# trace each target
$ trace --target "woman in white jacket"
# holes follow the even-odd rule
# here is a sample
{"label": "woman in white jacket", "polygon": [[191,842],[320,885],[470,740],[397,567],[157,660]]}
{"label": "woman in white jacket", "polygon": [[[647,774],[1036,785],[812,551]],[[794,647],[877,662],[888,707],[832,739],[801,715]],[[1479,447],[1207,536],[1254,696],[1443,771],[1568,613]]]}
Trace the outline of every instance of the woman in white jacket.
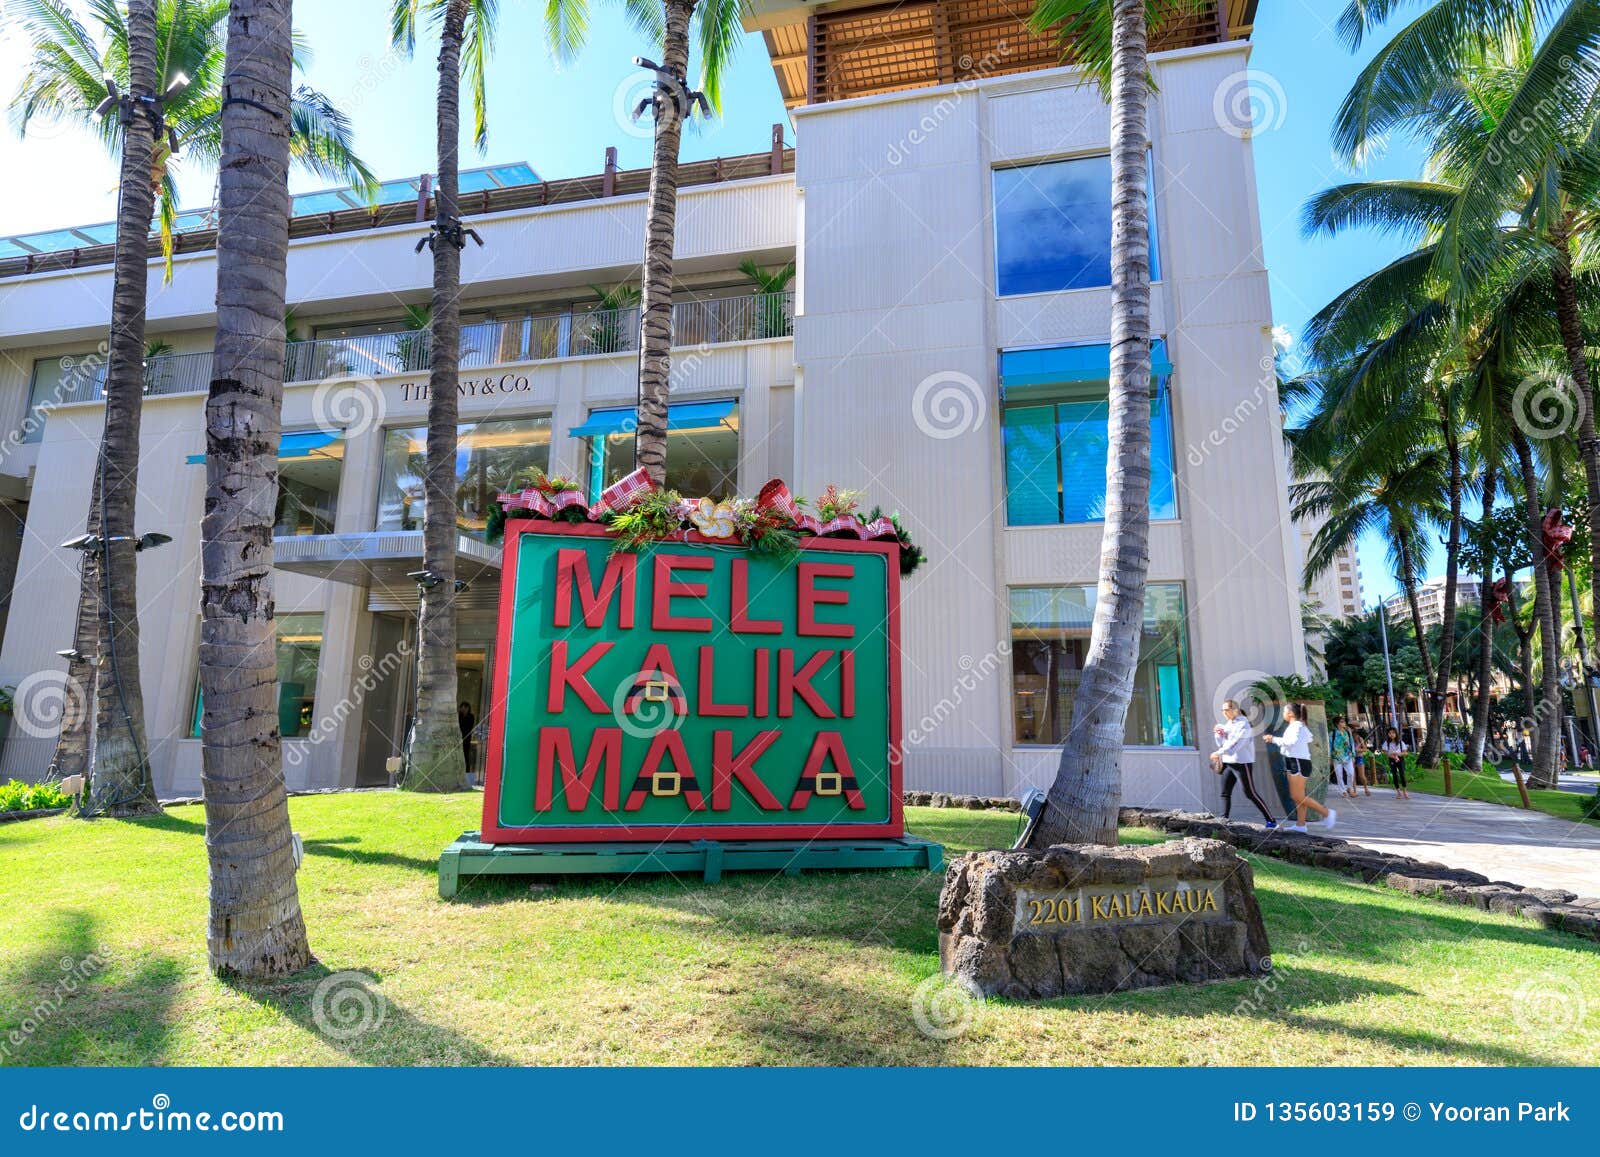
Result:
{"label": "woman in white jacket", "polygon": [[1221,788],[1224,819],[1230,817],[1233,790],[1236,784],[1243,788],[1244,794],[1262,815],[1267,828],[1277,827],[1276,822],[1253,784],[1254,734],[1248,718],[1241,712],[1236,701],[1229,699],[1223,703],[1223,720],[1213,728],[1217,749],[1212,756],[1213,769],[1222,776]]}
{"label": "woman in white jacket", "polygon": [[1321,804],[1306,793],[1311,770],[1310,745],[1314,738],[1309,728],[1302,720],[1300,709],[1292,704],[1284,707],[1285,729],[1281,736],[1265,736],[1266,742],[1279,745],[1285,763],[1291,797],[1296,805],[1296,823],[1288,830],[1303,832],[1307,831],[1306,818],[1308,810],[1320,812],[1325,827],[1332,828],[1336,820],[1336,811]]}

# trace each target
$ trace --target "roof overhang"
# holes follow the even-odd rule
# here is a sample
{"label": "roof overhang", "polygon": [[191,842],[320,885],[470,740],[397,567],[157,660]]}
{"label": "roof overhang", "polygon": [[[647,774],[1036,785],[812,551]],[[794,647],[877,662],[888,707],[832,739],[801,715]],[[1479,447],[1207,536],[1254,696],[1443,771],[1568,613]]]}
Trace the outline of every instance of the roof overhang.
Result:
{"label": "roof overhang", "polygon": [[[274,564],[277,569],[372,589],[375,596],[386,594],[409,601],[414,598],[417,583],[407,575],[423,566],[423,531],[417,530],[274,537]],[[502,549],[465,536],[458,536],[456,546],[456,577],[478,588],[498,588]]]}

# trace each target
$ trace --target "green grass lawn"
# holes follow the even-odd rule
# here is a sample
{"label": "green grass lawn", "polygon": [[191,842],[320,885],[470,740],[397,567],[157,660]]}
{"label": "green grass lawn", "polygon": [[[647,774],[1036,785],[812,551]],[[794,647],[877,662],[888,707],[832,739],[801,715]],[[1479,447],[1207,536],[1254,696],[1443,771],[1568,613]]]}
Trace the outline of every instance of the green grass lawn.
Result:
{"label": "green grass lawn", "polygon": [[[1452,797],[1483,801],[1521,808],[1521,798],[1514,783],[1502,780],[1496,771],[1470,773],[1460,769],[1452,771]],[[1585,808],[1593,802],[1594,797],[1567,791],[1536,789],[1529,787],[1529,796],[1533,809],[1564,819],[1600,824],[1600,818],[1591,819],[1585,815]],[[1419,767],[1408,775],[1408,783],[1413,791],[1445,796],[1443,773],[1438,769],[1424,769]],[[1387,777],[1380,777],[1380,782],[1388,784]]]}
{"label": "green grass lawn", "polygon": [[[186,805],[150,821],[86,823],[62,817],[0,826],[0,1064],[471,1064],[752,1063],[915,1064],[1600,1064],[1600,947],[1519,920],[1436,903],[1269,860],[1254,862],[1276,968],[1271,978],[1034,1004],[991,1001],[973,1009],[967,1030],[945,1041],[920,1033],[912,1010],[918,986],[937,974],[936,873],[733,875],[713,887],[681,878],[566,880],[539,889],[507,878],[469,884],[452,904],[436,898],[436,853],[463,830],[477,826],[479,797],[370,793],[296,798],[290,804],[308,856],[298,880],[318,968],[276,984],[222,983],[205,970],[206,876],[201,808]],[[339,970],[364,970],[385,1007],[377,1027],[344,1041],[319,1031],[311,1006],[319,981]],[[913,808],[910,828],[957,851],[1009,843],[1017,828],[1015,815]],[[111,962],[63,997],[63,969],[95,952]]]}

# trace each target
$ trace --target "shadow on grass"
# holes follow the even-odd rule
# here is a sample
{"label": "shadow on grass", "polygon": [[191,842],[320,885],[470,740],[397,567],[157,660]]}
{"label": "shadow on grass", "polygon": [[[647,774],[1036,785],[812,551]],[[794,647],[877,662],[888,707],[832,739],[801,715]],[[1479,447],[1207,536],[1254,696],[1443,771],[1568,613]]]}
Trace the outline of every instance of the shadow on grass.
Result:
{"label": "shadow on grass", "polygon": [[61,1065],[156,1064],[165,1059],[175,993],[184,971],[176,959],[149,956],[133,964],[119,960],[111,947],[100,939],[97,919],[79,910],[64,910],[54,914],[55,926],[36,950],[5,971],[0,1002],[0,1065]]}
{"label": "shadow on grass", "polygon": [[1270,1019],[1287,1027],[1322,1034],[1341,1035],[1405,1051],[1431,1050],[1458,1060],[1470,1060],[1505,1066],[1553,1066],[1571,1064],[1570,1059],[1528,1053],[1485,1042],[1459,1042],[1431,1032],[1367,1025],[1353,1026],[1328,1018],[1300,1014],[1287,1011]]}
{"label": "shadow on grass", "polygon": [[140,827],[179,834],[204,836],[205,824],[203,819],[188,819],[175,814],[169,809],[158,815],[135,818],[123,821]]}
{"label": "shadow on grass", "polygon": [[[438,857],[427,858],[390,850],[373,850],[362,847],[362,837],[348,835],[303,839],[304,854],[341,859],[357,865],[397,867],[437,876]],[[183,818],[167,812],[161,815],[130,821],[154,830],[204,837],[205,825],[204,820]]]}
{"label": "shadow on grass", "polygon": [[[1458,944],[1464,941],[1561,949],[1593,956],[1600,955],[1600,944],[1521,920],[1505,923],[1482,918],[1478,910],[1423,897],[1412,897],[1381,885],[1371,885],[1308,868],[1277,863],[1265,866],[1256,860],[1256,890],[1270,938],[1276,946],[1304,940],[1320,952],[1362,962],[1399,963],[1419,940]],[[1274,887],[1278,881],[1319,883],[1337,888],[1337,896],[1308,898]]]}
{"label": "shadow on grass", "polygon": [[320,963],[277,982],[226,978],[219,982],[265,1008],[270,1009],[357,1063],[381,1066],[504,1066],[516,1063],[484,1047],[450,1027],[427,1020],[398,1005],[383,992],[381,978],[357,971],[335,972]]}
{"label": "shadow on grass", "polygon": [[303,840],[305,855],[340,859],[353,864],[403,868],[436,877],[438,872],[438,859],[436,854],[432,859],[391,851],[370,850],[360,846],[362,841],[356,836],[322,837]]}
{"label": "shadow on grass", "polygon": [[761,1052],[750,1064],[878,1066],[961,1064],[971,1048],[960,1032],[925,1034],[918,1026],[919,986],[909,980],[902,988],[874,988],[853,984],[824,968],[813,967],[792,959],[771,961],[761,972],[759,984],[743,991],[716,1012],[718,1035],[755,1047]]}

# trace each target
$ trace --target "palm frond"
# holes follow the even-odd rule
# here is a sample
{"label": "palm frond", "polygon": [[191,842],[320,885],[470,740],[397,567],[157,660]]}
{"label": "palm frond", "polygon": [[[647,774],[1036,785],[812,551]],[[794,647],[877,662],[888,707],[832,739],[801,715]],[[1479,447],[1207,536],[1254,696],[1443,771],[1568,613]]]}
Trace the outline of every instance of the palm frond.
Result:
{"label": "palm frond", "polygon": [[488,135],[487,102],[487,63],[494,46],[498,15],[498,0],[469,0],[462,55],[462,71],[470,93],[473,112],[473,143],[481,154],[486,148]]}
{"label": "palm frond", "polygon": [[720,114],[722,110],[722,79],[743,39],[742,17],[747,9],[747,0],[700,0],[697,11],[697,22],[701,67],[700,83],[712,108]]}
{"label": "palm frond", "polygon": [[546,32],[553,53],[560,61],[569,62],[576,57],[586,42],[590,25],[590,11],[589,0],[546,0],[545,15]]}
{"label": "palm frond", "polygon": [[371,201],[375,200],[379,181],[371,169],[354,151],[352,126],[347,116],[325,94],[302,84],[291,94],[290,113],[291,132],[290,151],[293,160],[310,171],[331,179],[347,181]]}

